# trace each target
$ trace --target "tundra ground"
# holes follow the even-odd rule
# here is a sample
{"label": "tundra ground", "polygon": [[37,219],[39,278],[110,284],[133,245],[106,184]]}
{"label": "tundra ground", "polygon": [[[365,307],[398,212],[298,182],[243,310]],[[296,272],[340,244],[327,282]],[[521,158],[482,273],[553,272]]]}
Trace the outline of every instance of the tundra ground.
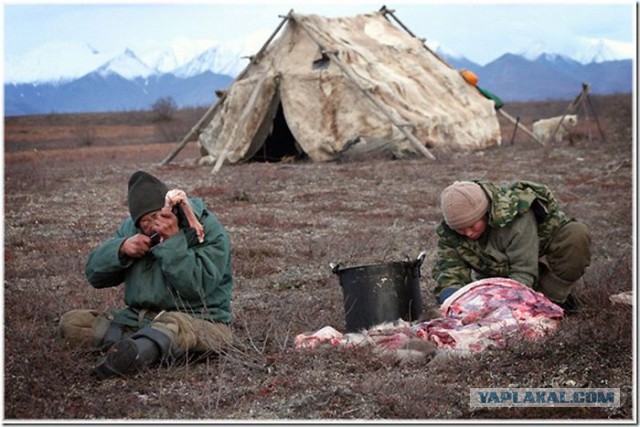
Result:
{"label": "tundra ground", "polygon": [[[159,125],[142,113],[6,118],[4,164],[4,420],[118,420],[122,419],[223,420],[302,420],[627,419],[635,419],[634,308],[609,302],[609,295],[634,288],[633,190],[636,178],[631,95],[592,98],[606,140],[602,141],[593,118],[578,125],[573,141],[543,147],[519,131],[514,134],[514,124],[502,121],[504,144],[482,152],[457,153],[435,152],[438,160],[374,160],[317,164],[307,162],[225,165],[217,175],[194,163],[199,151],[192,141],[169,166],[157,166],[195,122],[203,111],[182,112],[171,123]],[[567,213],[587,223],[593,234],[593,258],[578,291],[587,304],[579,313],[565,319],[555,335],[539,343],[514,343],[505,350],[492,350],[467,358],[442,358],[405,362],[360,350],[331,349],[297,350],[291,345],[296,334],[330,325],[340,330],[346,327],[341,289],[329,263],[358,264],[404,260],[426,250],[428,255],[422,267],[421,287],[425,309],[433,307],[431,270],[436,240],[434,232],[440,219],[439,196],[442,189],[455,180],[478,178],[504,182],[523,178],[549,184]],[[145,169],[189,195],[203,197],[229,231],[233,246],[235,343],[227,354],[157,368],[123,379],[96,382],[87,374],[99,357],[95,351],[67,349],[54,333],[61,314],[76,308],[114,309],[122,305],[122,287],[96,291],[85,282],[84,265],[89,250],[110,236],[127,215],[126,182],[133,171]],[[469,406],[469,387],[581,387],[620,388],[622,405],[617,408],[521,408],[475,409]],[[535,119],[562,114],[570,101],[506,105],[510,114],[529,127]]]}

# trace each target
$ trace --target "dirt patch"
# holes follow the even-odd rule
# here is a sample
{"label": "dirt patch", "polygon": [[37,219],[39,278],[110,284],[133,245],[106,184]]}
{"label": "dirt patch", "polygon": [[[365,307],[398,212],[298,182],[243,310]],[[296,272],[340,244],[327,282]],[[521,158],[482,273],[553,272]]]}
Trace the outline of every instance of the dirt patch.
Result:
{"label": "dirt patch", "polygon": [[[88,117],[31,118],[28,124],[5,119],[5,178],[5,340],[5,419],[58,419],[293,420],[574,419],[632,419],[633,381],[632,309],[610,303],[607,295],[632,289],[633,144],[631,96],[595,98],[606,141],[599,139],[593,120],[577,130],[575,141],[544,148],[518,131],[512,145],[513,124],[503,124],[504,146],[476,153],[435,153],[439,161],[415,160],[313,164],[309,163],[255,163],[224,167],[216,176],[193,162],[199,152],[193,142],[168,167],[157,166],[185,132],[167,142],[134,125],[135,117],[119,114]],[[298,352],[291,344],[296,334],[328,325],[345,329],[341,290],[329,263],[367,263],[402,260],[427,250],[420,283],[426,310],[433,306],[431,269],[436,239],[433,232],[440,218],[438,203],[440,191],[454,180],[475,178],[503,181],[527,179],[546,183],[553,189],[567,213],[583,220],[593,233],[593,260],[579,289],[588,306],[563,322],[558,333],[545,342],[532,344],[514,343],[508,350],[492,350],[470,358],[439,358],[422,362],[400,362],[365,350],[322,349]],[[122,289],[95,290],[85,282],[84,265],[89,250],[111,235],[126,215],[126,181],[135,169],[147,170],[191,195],[203,197],[229,231],[233,245],[235,342],[229,354],[156,369],[125,379],[94,382],[87,374],[100,355],[88,350],[67,350],[54,335],[61,314],[73,308],[113,309],[122,305]],[[469,405],[469,387],[620,387],[621,408],[511,408],[474,410]],[[509,105],[509,113],[526,123],[563,112],[569,102]],[[61,120],[74,129],[84,126],[98,129],[89,145],[51,131]],[[124,143],[113,143],[113,135],[147,135]],[[28,142],[18,134],[32,134]]]}

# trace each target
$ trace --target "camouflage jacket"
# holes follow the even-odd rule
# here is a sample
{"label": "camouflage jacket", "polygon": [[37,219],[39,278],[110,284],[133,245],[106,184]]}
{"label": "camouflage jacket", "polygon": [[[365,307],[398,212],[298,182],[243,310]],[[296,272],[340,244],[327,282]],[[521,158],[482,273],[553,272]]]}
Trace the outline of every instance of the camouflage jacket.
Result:
{"label": "camouflage jacket", "polygon": [[[443,220],[436,230],[438,237],[436,260],[432,270],[432,275],[436,282],[435,297],[439,296],[443,289],[451,287],[459,288],[475,280],[490,277],[508,277],[530,286],[534,286],[538,278],[537,263],[539,257],[545,254],[554,235],[563,225],[572,220],[561,211],[552,192],[544,185],[528,181],[517,181],[503,187],[499,187],[487,181],[475,181],[483,188],[490,201],[487,228],[479,240],[474,241],[455,232]],[[472,279],[472,271],[476,275]]]}

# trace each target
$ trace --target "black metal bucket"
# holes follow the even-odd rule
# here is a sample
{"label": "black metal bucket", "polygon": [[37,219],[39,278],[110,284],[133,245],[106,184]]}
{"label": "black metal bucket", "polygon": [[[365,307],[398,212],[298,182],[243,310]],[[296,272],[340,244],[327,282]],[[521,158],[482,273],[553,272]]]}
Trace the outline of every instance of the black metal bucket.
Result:
{"label": "black metal bucket", "polygon": [[420,288],[420,269],[425,257],[424,251],[413,261],[397,262],[341,268],[339,264],[331,265],[333,274],[338,275],[343,292],[344,305],[347,332],[357,332],[385,322],[394,321],[401,318],[407,321],[413,321],[419,318],[422,310],[422,302]]}

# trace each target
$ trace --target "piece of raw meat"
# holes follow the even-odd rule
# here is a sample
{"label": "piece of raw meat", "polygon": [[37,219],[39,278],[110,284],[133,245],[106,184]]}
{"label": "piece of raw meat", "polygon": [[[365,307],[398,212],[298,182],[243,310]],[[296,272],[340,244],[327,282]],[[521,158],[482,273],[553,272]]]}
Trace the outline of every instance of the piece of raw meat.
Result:
{"label": "piece of raw meat", "polygon": [[343,334],[330,326],[325,326],[314,333],[310,332],[300,334],[295,337],[294,344],[296,348],[311,348],[322,342],[328,342],[331,344],[339,344],[343,338]]}
{"label": "piece of raw meat", "polygon": [[183,211],[189,223],[189,226],[195,229],[197,234],[198,240],[201,244],[204,240],[204,228],[195,215],[188,201],[187,194],[182,190],[174,189],[167,192],[165,198],[165,206],[172,208],[176,205],[180,204]]}
{"label": "piece of raw meat", "polygon": [[450,296],[440,307],[440,317],[412,325],[401,320],[376,326],[358,333],[343,334],[330,327],[323,328],[314,334],[299,334],[295,340],[295,348],[306,348],[325,343],[335,346],[373,345],[388,350],[398,351],[409,348],[416,348],[416,340],[427,341],[439,349],[466,353],[483,351],[488,348],[505,348],[508,339],[536,340],[554,331],[563,317],[563,310],[540,293],[514,280],[503,278],[490,278],[474,282],[462,288]]}
{"label": "piece of raw meat", "polygon": [[609,296],[609,300],[613,303],[624,304],[629,305],[633,305],[633,291],[625,291],[627,292],[623,292],[612,295]]}

